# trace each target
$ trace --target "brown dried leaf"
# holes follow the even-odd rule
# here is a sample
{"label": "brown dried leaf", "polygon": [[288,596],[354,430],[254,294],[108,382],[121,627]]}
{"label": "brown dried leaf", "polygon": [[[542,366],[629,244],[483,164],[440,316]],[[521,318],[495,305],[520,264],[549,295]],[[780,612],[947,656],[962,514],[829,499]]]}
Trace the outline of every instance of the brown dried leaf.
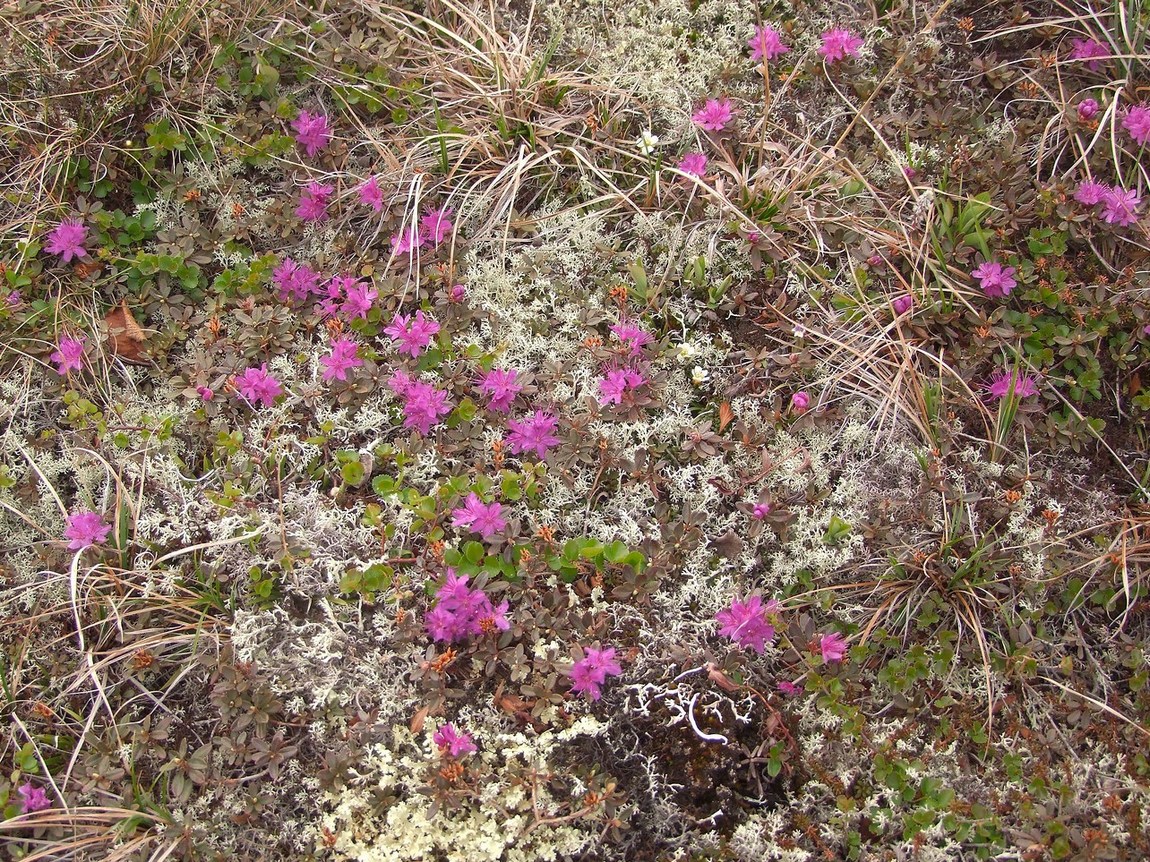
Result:
{"label": "brown dried leaf", "polygon": [[146,334],[134,318],[125,299],[122,298],[120,306],[108,312],[104,319],[108,329],[108,346],[112,353],[129,362],[143,362],[146,358],[144,346]]}
{"label": "brown dried leaf", "polygon": [[725,428],[733,420],[734,416],[733,412],[730,406],[729,402],[724,401],[719,406],[718,414],[719,416],[719,428],[720,434]]}
{"label": "brown dried leaf", "polygon": [[422,706],[414,715],[410,724],[410,730],[412,734],[419,734],[423,729],[429,710],[429,706]]}

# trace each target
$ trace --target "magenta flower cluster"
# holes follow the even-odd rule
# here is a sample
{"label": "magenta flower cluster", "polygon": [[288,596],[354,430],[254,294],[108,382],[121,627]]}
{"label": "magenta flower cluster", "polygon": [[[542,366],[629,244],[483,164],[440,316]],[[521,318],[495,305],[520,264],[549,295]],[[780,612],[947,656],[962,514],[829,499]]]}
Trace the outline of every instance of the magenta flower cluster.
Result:
{"label": "magenta flower cluster", "polygon": [[332,342],[332,352],[327,356],[321,357],[320,362],[324,367],[322,378],[326,382],[333,380],[346,381],[348,372],[352,369],[364,365],[363,361],[358,355],[358,345],[351,339],[347,337],[342,337]]}
{"label": "magenta flower cluster", "polygon": [[622,669],[615,660],[616,649],[610,648],[585,647],[583,651],[583,657],[574,663],[568,674],[572,682],[571,692],[578,694],[585,694],[592,700],[599,700],[601,696],[601,687],[605,682],[608,675],[621,675]]}
{"label": "magenta flower cluster", "polygon": [[442,753],[448,754],[451,758],[458,758],[465,754],[477,751],[477,747],[469,733],[461,732],[451,723],[445,723],[438,728],[433,736],[433,741]]}
{"label": "magenta flower cluster", "polygon": [[286,302],[290,300],[302,302],[313,296],[321,293],[320,283],[320,274],[312,270],[307,266],[296,263],[292,258],[287,257],[273,270],[272,279],[277,288],[280,301]]}
{"label": "magenta flower cluster", "polygon": [[1109,57],[1111,52],[1106,45],[1094,38],[1073,39],[1070,60],[1085,61],[1087,68],[1096,72],[1100,67],[1101,61]]}
{"label": "magenta flower cluster", "polygon": [[751,49],[751,59],[757,61],[771,61],[788,52],[790,47],[783,43],[779,32],[772,25],[763,25],[756,28],[754,35],[748,40],[747,44]]}
{"label": "magenta flower cluster", "polygon": [[479,392],[488,397],[488,406],[491,410],[502,413],[508,413],[514,400],[523,389],[523,385],[517,382],[518,372],[514,369],[506,370],[494,368],[480,375],[478,382]]}
{"label": "magenta flower cluster", "polygon": [[327,116],[320,114],[314,115],[302,110],[291,125],[295,132],[295,139],[305,150],[309,158],[313,158],[321,151],[327,147],[331,140],[332,134]]}
{"label": "magenta flower cluster", "polygon": [[1130,134],[1133,140],[1141,146],[1147,145],[1150,141],[1150,106],[1143,104],[1139,104],[1128,109],[1122,123],[1123,128]]}
{"label": "magenta flower cluster", "polygon": [[453,231],[454,226],[451,217],[454,211],[449,207],[430,210],[419,219],[418,224],[411,225],[399,234],[393,235],[391,242],[395,255],[408,255],[414,250],[430,245],[437,246]]}
{"label": "magenta flower cluster", "polygon": [[281,383],[272,375],[268,372],[266,362],[258,368],[251,367],[235,377],[235,386],[241,396],[253,405],[258,404],[265,406],[270,406],[274,404],[276,398],[284,393]]}
{"label": "magenta flower cluster", "polygon": [[471,589],[468,585],[469,575],[457,576],[453,568],[448,567],[444,584],[440,586],[436,594],[436,605],[425,614],[425,625],[430,636],[436,641],[452,643],[461,642],[469,637],[511,628],[506,616],[509,602],[505,601],[494,607],[487,595],[480,589]]}
{"label": "magenta flower cluster", "polygon": [[971,272],[971,276],[979,281],[981,288],[988,297],[1006,297],[1016,285],[1014,277],[1016,271],[1015,267],[1003,267],[998,261],[986,261]]}
{"label": "magenta flower cluster", "polygon": [[1121,226],[1129,226],[1138,222],[1138,209],[1141,203],[1141,197],[1135,189],[1124,189],[1117,185],[1112,187],[1093,181],[1085,181],[1080,184],[1074,195],[1075,200],[1084,205],[1093,207],[1101,204],[1102,208],[1098,216],[1104,222]]}
{"label": "magenta flower cluster", "polygon": [[105,523],[99,513],[89,510],[81,510],[70,514],[67,518],[64,533],[64,537],[69,540],[68,549],[74,551],[82,550],[94,545],[101,544],[106,540],[112,529],[111,525]]}
{"label": "magenta flower cluster", "polygon": [[82,371],[84,367],[84,353],[86,337],[82,335],[77,339],[63,337],[59,340],[56,351],[51,354],[49,358],[56,366],[56,371],[63,376],[71,370]]}
{"label": "magenta flower cluster", "polygon": [[1022,375],[1017,371],[1007,371],[1000,369],[992,373],[987,390],[991,396],[997,400],[1001,400],[1013,394],[1014,398],[1022,398],[1034,396],[1038,393],[1037,382],[1033,376],[1027,375]]}
{"label": "magenta flower cluster", "polygon": [[733,600],[729,608],[718,612],[715,618],[720,625],[719,635],[727,637],[743,648],[749,648],[760,654],[764,652],[766,644],[774,638],[775,628],[768,618],[778,610],[778,602],[772,599],[764,605],[760,596],[751,594],[745,601]]}
{"label": "magenta flower cluster", "polygon": [[388,382],[389,388],[403,399],[404,427],[410,430],[417,430],[425,436],[451,409],[447,393],[429,384],[415,379],[402,370],[396,370]]}
{"label": "magenta flower cluster", "polygon": [[425,316],[423,310],[417,310],[414,317],[403,314],[396,314],[391,323],[383,331],[397,343],[398,353],[406,353],[415,359],[429,347],[432,337],[439,332],[440,326],[436,321]]}
{"label": "magenta flower cluster", "polygon": [[328,219],[327,206],[330,198],[334,191],[334,186],[314,182],[310,182],[301,195],[300,201],[295,211],[296,216],[305,221],[322,222]]}
{"label": "magenta flower cluster", "polygon": [[544,460],[549,449],[561,442],[553,433],[558,427],[558,418],[552,414],[537,409],[532,415],[521,421],[513,420],[508,421],[509,434],[506,439],[508,447],[513,454],[521,454],[533,451],[538,459]]}
{"label": "magenta flower cluster", "polygon": [[349,321],[357,319],[366,319],[379,293],[370,282],[365,282],[350,275],[334,276],[327,285],[325,297],[320,305],[320,312],[326,316],[340,314]]}
{"label": "magenta flower cluster", "polygon": [[466,498],[463,506],[452,510],[452,525],[459,528],[464,528],[481,535],[483,539],[487,540],[506,529],[507,524],[501,513],[502,505],[496,501],[486,505],[476,492],[470,492]]}
{"label": "magenta flower cluster", "polygon": [[828,64],[836,63],[848,57],[857,57],[864,40],[847,29],[832,29],[821,34],[821,43],[818,52]]}
{"label": "magenta flower cluster", "polygon": [[88,253],[84,247],[89,229],[77,219],[61,221],[48,235],[48,241],[45,247],[45,251],[59,256],[62,263],[68,263],[74,258],[78,259],[83,257]]}

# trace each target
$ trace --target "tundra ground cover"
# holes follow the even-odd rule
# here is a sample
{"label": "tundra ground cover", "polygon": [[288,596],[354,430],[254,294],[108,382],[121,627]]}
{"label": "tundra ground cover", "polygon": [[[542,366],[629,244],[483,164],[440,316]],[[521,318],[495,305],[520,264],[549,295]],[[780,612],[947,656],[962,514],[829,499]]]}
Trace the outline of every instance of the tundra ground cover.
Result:
{"label": "tundra ground cover", "polygon": [[753,4],[737,0],[512,4],[110,2],[93,8],[59,0],[0,9],[0,262],[3,266],[0,487],[4,736],[0,742],[0,853],[10,859],[1139,859],[1148,856],[1147,461],[1143,371],[1150,356],[1147,268],[1147,12],[1138,4]]}

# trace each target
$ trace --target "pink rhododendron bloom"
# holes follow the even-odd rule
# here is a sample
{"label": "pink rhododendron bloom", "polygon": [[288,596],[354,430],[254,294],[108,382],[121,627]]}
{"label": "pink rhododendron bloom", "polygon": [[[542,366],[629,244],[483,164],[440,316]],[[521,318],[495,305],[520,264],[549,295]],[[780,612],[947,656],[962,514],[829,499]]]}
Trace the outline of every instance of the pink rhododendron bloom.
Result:
{"label": "pink rhododendron bloom", "polygon": [[505,370],[494,368],[481,375],[478,388],[480,393],[488,396],[488,407],[498,412],[508,413],[516,396],[522,391],[523,385],[516,382],[517,370]]}
{"label": "pink rhododendron bloom", "polygon": [[801,685],[785,680],[777,682],[777,688],[779,692],[787,696],[795,696],[801,693],[803,689]]}
{"label": "pink rhododendron bloom", "polygon": [[303,146],[309,157],[313,157],[328,145],[332,137],[332,133],[328,124],[328,116],[319,114],[313,115],[306,111],[302,111],[291,124],[296,133],[295,140]]}
{"label": "pink rhododendron bloom", "polygon": [[823,661],[826,663],[842,661],[846,654],[847,646],[846,641],[837,633],[823,635],[820,639],[819,646]]}
{"label": "pink rhododendron bloom", "polygon": [[769,503],[757,503],[753,506],[752,513],[752,517],[757,520],[762,520],[771,512],[772,508]]}
{"label": "pink rhododendron bloom", "polygon": [[522,421],[511,420],[507,423],[510,431],[506,439],[508,447],[513,454],[521,454],[533,451],[539,460],[545,459],[548,450],[561,441],[554,434],[558,424],[558,418],[551,414],[536,410],[532,415]]}
{"label": "pink rhododendron bloom", "polygon": [[1083,121],[1087,121],[1093,119],[1098,114],[1100,107],[1097,101],[1092,98],[1086,98],[1079,102],[1076,109],[1078,118]]}
{"label": "pink rhododendron bloom", "polygon": [[706,155],[700,152],[692,152],[684,155],[678,163],[677,168],[684,173],[698,177],[703,177],[706,171],[708,160]]}
{"label": "pink rhododendron bloom", "polygon": [[618,675],[622,673],[621,667],[614,659],[616,652],[614,648],[599,649],[592,647],[586,647],[583,658],[576,662],[568,673],[572,681],[571,692],[576,693],[586,693],[593,701],[601,698],[600,686],[604,684],[608,675]]}
{"label": "pink rhododendron bloom", "polygon": [[346,382],[348,371],[356,367],[360,367],[364,364],[358,355],[358,346],[351,338],[343,337],[332,342],[332,352],[327,356],[321,357],[320,362],[324,367],[322,377],[324,381],[329,382],[333,379]]}
{"label": "pink rhododendron bloom", "polygon": [[1070,56],[1071,60],[1085,61],[1088,68],[1092,71],[1097,71],[1100,66],[1101,60],[1110,56],[1110,50],[1104,43],[1092,38],[1072,40],[1072,50]]}
{"label": "pink rhododendron bloom", "polygon": [[267,371],[267,366],[264,362],[259,368],[250,367],[235,378],[235,384],[239,394],[252,404],[260,404],[266,406],[272,406],[277,396],[282,395],[284,391],[279,381]]}
{"label": "pink rhododendron bloom", "polygon": [[328,200],[334,192],[334,186],[311,182],[302,193],[300,201],[295,211],[295,215],[302,220],[320,222],[324,221],[328,218],[327,207]]}
{"label": "pink rhododendron bloom", "polygon": [[441,330],[439,324],[434,320],[425,316],[423,310],[415,312],[414,320],[410,315],[396,314],[392,322],[383,331],[395,341],[399,343],[397,349],[399,353],[408,353],[412,358],[416,358],[429,347],[433,336]]}
{"label": "pink rhododendron bloom", "polygon": [[810,395],[805,391],[799,391],[792,394],[791,405],[795,411],[800,413],[808,409],[810,402]]}
{"label": "pink rhododendron bloom", "polygon": [[1122,226],[1128,226],[1136,223],[1138,219],[1137,210],[1141,202],[1140,197],[1135,189],[1126,190],[1116,186],[1108,190],[1102,201],[1103,207],[1099,217],[1105,222]]}
{"label": "pink rhododendron bloom", "polygon": [[829,65],[846,58],[848,56],[857,57],[864,40],[845,29],[832,29],[821,34],[822,44],[817,51]]}
{"label": "pink rhododendron bloom", "polygon": [[77,339],[62,337],[58,343],[57,350],[50,354],[49,359],[57,365],[56,371],[61,375],[66,374],[69,370],[82,371],[84,366],[83,356],[86,342],[86,337],[82,335]]}
{"label": "pink rhododendron bloom", "polygon": [[990,383],[987,388],[991,396],[999,400],[1007,397],[1013,391],[1014,397],[1019,398],[1029,397],[1037,394],[1038,390],[1035,378],[1029,375],[1021,375],[1016,371],[1009,372],[999,369],[992,374]]}
{"label": "pink rhododendron bloom", "polygon": [[913,298],[910,294],[905,294],[896,298],[892,302],[892,307],[896,315],[902,315],[912,308],[913,304]]}
{"label": "pink rhododendron bloom", "polygon": [[415,249],[424,247],[428,240],[417,225],[411,225],[399,234],[393,235],[391,239],[394,254],[398,256],[408,255]]}
{"label": "pink rhododendron bloom", "polygon": [[456,284],[451,289],[448,295],[449,302],[460,303],[464,301],[466,294],[466,287],[462,284]]}
{"label": "pink rhododendron bloom", "polygon": [[979,280],[981,288],[988,297],[1006,297],[1017,284],[1013,277],[1016,271],[1014,267],[1004,267],[996,261],[986,261],[970,273],[972,277]]}
{"label": "pink rhododendron bloom", "polygon": [[507,525],[505,520],[501,515],[501,504],[497,502],[485,504],[476,492],[471,492],[467,497],[463,506],[452,510],[452,526],[464,528],[480,534],[483,539],[488,539],[505,529]]}
{"label": "pink rhododendron bloom", "polygon": [[622,403],[623,398],[626,393],[643,385],[647,380],[640,371],[630,368],[621,368],[608,371],[604,379],[599,381],[600,396],[598,400],[601,405],[614,404],[618,405]]}
{"label": "pink rhododendron bloom", "polygon": [[[426,436],[434,425],[438,424],[451,409],[446,392],[436,389],[432,385],[408,378],[400,394],[406,399],[403,408],[405,428],[418,430],[422,434]],[[392,378],[393,390],[399,382],[398,373]]]}
{"label": "pink rhododendron bloom", "polygon": [[64,537],[70,540],[68,549],[74,551],[82,550],[93,545],[104,543],[112,529],[111,525],[105,523],[99,513],[88,510],[82,510],[71,514],[67,517]]}
{"label": "pink rhododendron bloom", "polygon": [[12,290],[5,296],[4,301],[8,309],[13,310],[19,308],[23,303],[23,298],[21,292],[18,290]]}
{"label": "pink rhododendron bloom", "polygon": [[1144,147],[1150,140],[1150,106],[1141,104],[1132,107],[1128,110],[1122,122],[1123,128],[1127,130],[1135,142]]}
{"label": "pink rhododendron bloom", "polygon": [[378,212],[382,211],[383,201],[382,191],[375,176],[373,176],[359,186],[357,190],[359,201],[371,207],[374,211]]}
{"label": "pink rhododendron bloom", "polygon": [[1092,181],[1084,181],[1079,186],[1074,195],[1075,200],[1082,204],[1089,206],[1093,206],[1103,201],[1110,192],[1110,187],[1104,184]]}
{"label": "pink rhododendron bloom", "polygon": [[629,355],[633,357],[641,354],[643,347],[654,342],[654,337],[640,327],[624,320],[611,326],[610,330],[618,339],[629,347]]}
{"label": "pink rhododendron bloom", "polygon": [[733,114],[729,100],[707,99],[703,108],[699,109],[692,117],[694,123],[701,128],[708,131],[722,131],[731,119]]}
{"label": "pink rhododendron bloom", "polygon": [[341,307],[341,312],[350,320],[357,319],[366,319],[375,301],[378,297],[378,292],[371,283],[357,280],[345,287],[346,297]]}
{"label": "pink rhododendron bloom", "polygon": [[84,244],[87,238],[88,228],[78,220],[71,219],[61,222],[48,234],[48,242],[44,247],[46,251],[59,256],[62,263],[68,263],[74,258],[83,258],[87,253]]}
{"label": "pink rhododendron bloom", "polygon": [[772,640],[775,634],[774,626],[768,620],[767,616],[776,612],[778,605],[777,601],[771,600],[764,605],[759,595],[751,595],[745,601],[733,600],[729,608],[718,612],[715,617],[720,626],[718,634],[729,638],[741,647],[752,649],[760,654],[764,652],[766,643]]}
{"label": "pink rhododendron bloom", "polygon": [[453,210],[449,206],[434,210],[431,210],[420,219],[420,232],[425,241],[435,245],[440,244],[453,229],[453,224],[450,220]]}
{"label": "pink rhododendron bloom", "polygon": [[51,807],[51,802],[43,789],[35,786],[29,781],[17,788],[22,808],[21,813],[27,814],[46,809]]}
{"label": "pink rhododendron bloom", "polygon": [[506,600],[494,607],[482,589],[471,589],[467,584],[469,575],[457,576],[453,568],[448,567],[445,582],[436,593],[437,604],[425,616],[425,625],[430,636],[436,641],[459,642],[470,636],[493,632],[497,630],[507,631],[511,626],[506,617],[509,605]]}
{"label": "pink rhododendron bloom", "polygon": [[452,758],[457,758],[464,754],[475,752],[477,748],[472,738],[467,732],[460,733],[450,722],[440,726],[433,736],[433,741],[441,752],[448,753]]}
{"label": "pink rhododendron bloom", "polygon": [[789,47],[782,42],[780,34],[773,26],[763,25],[755,29],[754,35],[748,40],[747,44],[752,50],[751,59],[756,61],[765,60],[770,61],[789,51]]}
{"label": "pink rhododendron bloom", "polygon": [[196,391],[202,401],[209,402],[214,399],[214,391],[209,387],[201,385],[196,387]]}
{"label": "pink rhododendron bloom", "polygon": [[304,265],[297,264],[292,258],[287,257],[273,270],[272,279],[277,286],[279,299],[286,302],[290,299],[301,302],[307,300],[311,295],[321,293],[319,282],[319,274]]}

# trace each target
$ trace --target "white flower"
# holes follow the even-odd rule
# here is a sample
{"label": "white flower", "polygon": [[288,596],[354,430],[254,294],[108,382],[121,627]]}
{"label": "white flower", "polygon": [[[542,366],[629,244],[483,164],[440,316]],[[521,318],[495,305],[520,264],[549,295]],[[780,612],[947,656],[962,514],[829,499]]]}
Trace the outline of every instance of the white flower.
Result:
{"label": "white flower", "polygon": [[708,372],[700,366],[696,365],[691,372],[691,379],[693,384],[700,387],[708,378]]}
{"label": "white flower", "polygon": [[674,355],[679,362],[685,364],[694,358],[698,354],[698,349],[692,342],[684,342],[676,348]]}
{"label": "white flower", "polygon": [[654,152],[655,147],[659,145],[660,139],[649,130],[645,130],[636,141],[635,144],[643,155],[648,156]]}

